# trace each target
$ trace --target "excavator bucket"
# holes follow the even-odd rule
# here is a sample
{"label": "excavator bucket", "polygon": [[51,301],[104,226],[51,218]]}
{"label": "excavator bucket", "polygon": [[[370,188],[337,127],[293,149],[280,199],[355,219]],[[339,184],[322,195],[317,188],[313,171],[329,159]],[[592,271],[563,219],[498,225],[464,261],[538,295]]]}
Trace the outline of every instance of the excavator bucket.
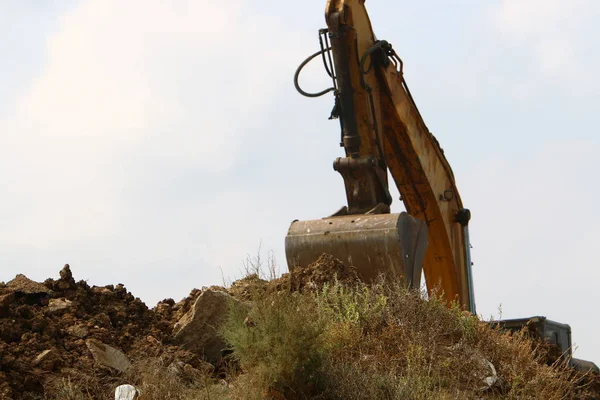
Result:
{"label": "excavator bucket", "polygon": [[355,267],[360,278],[366,282],[371,282],[381,274],[391,279],[404,278],[410,287],[419,288],[423,262],[428,241],[427,227],[425,223],[404,212],[399,214],[351,215],[330,217],[318,220],[302,221],[297,220],[292,222],[285,240],[286,254],[289,270],[305,267],[318,259],[323,253],[330,254],[339,259],[346,265],[351,265]]}

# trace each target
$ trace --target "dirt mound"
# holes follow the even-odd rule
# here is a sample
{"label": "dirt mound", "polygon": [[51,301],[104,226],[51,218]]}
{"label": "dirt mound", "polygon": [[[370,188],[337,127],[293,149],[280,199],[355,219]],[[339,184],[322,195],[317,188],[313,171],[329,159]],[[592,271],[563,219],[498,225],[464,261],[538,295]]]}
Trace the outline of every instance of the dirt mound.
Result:
{"label": "dirt mound", "polygon": [[63,377],[71,379],[74,375],[94,375],[111,384],[123,384],[124,371],[131,361],[148,356],[161,357],[162,362],[188,365],[192,368],[206,369],[202,354],[193,353],[178,345],[173,329],[192,309],[197,299],[207,290],[227,293],[243,302],[266,292],[286,290],[299,291],[315,289],[335,280],[349,283],[359,281],[355,271],[330,255],[323,255],[312,264],[269,282],[252,275],[234,282],[229,289],[217,286],[192,290],[188,296],[179,302],[169,298],[159,302],[154,309],[149,309],[140,299],[133,296],[123,285],[91,286],[85,281],[76,282],[68,264],[61,270],[59,279],[49,279],[40,284],[20,274],[6,284],[0,283],[0,399],[25,399],[45,396],[46,382]]}
{"label": "dirt mound", "polygon": [[352,266],[346,266],[343,262],[329,254],[322,254],[316,261],[305,267],[297,267],[289,273],[284,273],[281,277],[268,281],[262,278],[257,274],[251,274],[232,283],[230,287],[225,290],[232,296],[241,300],[254,300],[261,297],[265,294],[274,292],[289,291],[293,292],[298,291],[313,290],[321,288],[326,284],[334,283],[335,281],[346,284],[354,284],[360,282],[356,269]]}
{"label": "dirt mound", "polygon": [[260,278],[257,274],[251,274],[234,282],[233,282],[227,291],[231,295],[241,300],[250,300],[265,293],[270,288],[276,286],[276,282],[270,282]]}
{"label": "dirt mound", "polygon": [[[127,383],[152,385],[159,380],[168,383],[173,376],[177,376],[177,384],[209,372],[210,378],[218,382],[225,378],[225,386],[241,372],[237,363],[228,364],[223,352],[236,351],[218,344],[212,347],[213,357],[207,357],[206,345],[198,345],[197,334],[209,344],[214,342],[216,329],[211,310],[235,302],[241,304],[240,323],[246,333],[258,323],[249,317],[246,308],[261,298],[268,299],[269,293],[277,292],[276,298],[285,298],[285,292],[301,292],[300,296],[292,295],[291,299],[312,295],[313,291],[335,281],[351,285],[360,283],[356,271],[330,255],[325,254],[312,264],[271,281],[252,275],[235,282],[227,289],[217,286],[194,289],[182,300],[164,299],[151,310],[139,299],[134,297],[123,285],[91,286],[84,281],[76,282],[68,265],[61,270],[59,280],[49,279],[42,283],[34,282],[21,274],[6,284],[0,283],[0,400],[83,398],[108,400],[116,386]],[[68,396],[56,390],[65,387],[65,382],[83,388],[84,397]],[[594,375],[581,380],[590,391],[600,387],[600,378]],[[226,312],[219,310],[217,318]]]}
{"label": "dirt mound", "polygon": [[156,310],[151,310],[139,299],[134,297],[122,284],[100,287],[88,285],[85,281],[75,282],[68,265],[65,265],[58,280],[48,279],[42,284],[32,281],[21,274],[7,284],[0,286],[0,399],[18,399],[33,398],[44,395],[44,385],[48,378],[70,376],[75,372],[81,374],[88,372],[100,373],[107,381],[119,382],[121,373],[109,367],[101,365],[90,350],[90,343],[101,343],[127,355],[131,360],[148,355],[161,356],[199,367],[204,363],[200,357],[170,344],[170,337],[175,321],[184,314],[200,291],[193,291],[190,296],[178,304],[169,299],[158,304]]}
{"label": "dirt mound", "polygon": [[358,283],[359,280],[356,269],[352,266],[346,266],[343,262],[329,254],[323,254],[313,263],[306,267],[300,268],[296,268],[290,273],[288,277],[292,290],[302,291],[304,289],[309,289],[321,287],[325,284],[336,281],[348,284]]}
{"label": "dirt mound", "polygon": [[52,291],[42,284],[31,280],[24,275],[18,274],[13,280],[7,283],[6,288],[12,292],[16,293],[25,294],[50,294]]}

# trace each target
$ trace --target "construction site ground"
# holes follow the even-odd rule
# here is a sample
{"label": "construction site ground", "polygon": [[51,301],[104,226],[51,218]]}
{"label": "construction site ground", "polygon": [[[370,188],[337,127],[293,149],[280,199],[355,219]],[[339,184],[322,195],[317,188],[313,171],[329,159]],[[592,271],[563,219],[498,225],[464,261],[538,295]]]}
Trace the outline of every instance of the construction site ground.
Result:
{"label": "construction site ground", "polygon": [[[187,394],[173,394],[173,399],[210,398],[241,398],[235,384],[249,369],[235,357],[235,348],[226,343],[214,326],[227,317],[227,311],[221,310],[223,297],[231,298],[244,309],[251,310],[257,298],[266,298],[274,294],[322,290],[325,285],[341,284],[351,286],[358,283],[357,273],[331,257],[324,256],[309,267],[268,282],[255,275],[234,282],[227,288],[217,286],[193,290],[181,302],[167,299],[150,308],[128,291],[123,284],[98,287],[74,279],[70,267],[65,265],[57,279],[35,282],[20,274],[8,283],[0,283],[0,400],[41,399],[113,399],[115,387],[125,383],[141,386],[141,399],[159,399],[161,395],[154,392],[148,381],[174,376],[173,385],[186,385]],[[600,379],[589,375],[585,380],[585,390],[578,390],[578,398],[600,398]],[[479,398],[498,398],[509,383],[506,378],[496,376],[490,390],[478,393]],[[274,387],[273,391],[263,390],[262,398],[308,398]],[[195,392],[191,389],[206,386],[208,381],[219,397],[203,390]],[[244,323],[249,330],[257,323],[249,312]],[[497,364],[495,370],[503,370]]]}

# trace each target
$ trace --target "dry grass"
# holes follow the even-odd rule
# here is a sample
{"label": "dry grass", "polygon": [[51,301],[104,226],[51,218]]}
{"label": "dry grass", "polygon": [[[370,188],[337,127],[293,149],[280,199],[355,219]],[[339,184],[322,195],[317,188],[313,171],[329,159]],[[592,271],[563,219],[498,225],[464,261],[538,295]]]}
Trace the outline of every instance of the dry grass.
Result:
{"label": "dry grass", "polygon": [[[341,389],[346,385],[337,383],[330,387],[331,398],[412,398],[416,399],[469,398],[560,399],[570,395],[574,387],[561,367],[549,367],[540,363],[541,355],[535,351],[533,343],[523,336],[511,337],[491,328],[474,317],[461,311],[458,307],[449,308],[435,295],[425,302],[418,292],[406,290],[401,284],[389,285],[381,284],[369,287],[364,285],[351,289],[335,286],[320,295],[329,303],[334,298],[333,316],[339,320],[330,328],[338,341],[348,343],[346,347],[330,353],[328,371],[332,371],[330,379],[339,380],[342,375],[335,370],[346,370],[344,379],[350,384],[362,377],[361,386],[368,388],[367,392]],[[352,304],[356,310],[353,319],[335,312],[341,304]],[[484,383],[484,377],[493,376],[487,361],[495,367],[499,379],[490,387]],[[345,337],[338,334],[345,331]]]}
{"label": "dry grass", "polygon": [[75,369],[65,370],[63,375],[49,377],[44,383],[44,400],[113,400],[115,387],[119,384],[120,379],[108,376],[103,371],[83,372]]}
{"label": "dry grass", "polygon": [[212,400],[227,399],[228,386],[213,378],[211,371],[199,371],[184,365],[166,364],[161,357],[145,357],[134,362],[131,370],[124,376],[117,378],[99,378],[105,374],[81,374],[74,371],[69,376],[49,380],[45,385],[45,400],[113,400],[116,387],[122,384],[133,384],[141,393],[139,400]]}
{"label": "dry grass", "polygon": [[555,399],[596,398],[592,393],[586,397],[575,374],[564,365],[544,365],[545,351],[524,335],[509,335],[498,330],[455,307],[449,307],[435,295],[425,301],[422,293],[406,289],[403,284],[379,282],[373,285],[332,283],[304,292],[294,292],[282,285],[266,290],[267,283],[255,277],[240,283],[240,293],[252,297],[244,305],[232,306],[221,333],[233,350],[228,368],[218,373],[227,375],[227,384],[213,372],[197,370],[159,357],[146,357],[136,361],[128,375],[102,381],[94,375],[77,375],[48,382],[46,400],[112,400],[116,385],[128,383],[140,389],[143,400],[289,399],[415,399]]}
{"label": "dry grass", "polygon": [[103,388],[100,387],[90,380],[87,382],[76,382],[69,377],[68,378],[50,379],[45,386],[46,396],[43,398],[50,400],[58,399],[65,400],[88,400],[95,399],[94,394],[97,393],[102,393]]}
{"label": "dry grass", "polygon": [[[234,383],[231,398],[242,399],[283,398],[292,400],[313,398],[332,399],[562,399],[575,398],[576,383],[564,365],[546,366],[542,361],[544,355],[526,336],[511,336],[494,329],[456,307],[448,308],[436,295],[425,301],[419,292],[407,290],[402,284],[379,283],[374,285],[359,284],[351,286],[335,283],[312,292],[304,293],[281,291],[256,299],[250,312],[241,308],[232,310],[222,333],[232,347],[243,373]],[[494,377],[495,382],[490,385],[483,380],[487,377]],[[496,375],[491,371],[490,362],[496,370]]]}
{"label": "dry grass", "polygon": [[216,400],[225,398],[228,388],[212,377],[211,371],[200,371],[181,364],[177,365],[176,363],[166,364],[162,358],[146,358],[137,362],[129,373],[129,382],[137,388],[141,394],[140,400]]}

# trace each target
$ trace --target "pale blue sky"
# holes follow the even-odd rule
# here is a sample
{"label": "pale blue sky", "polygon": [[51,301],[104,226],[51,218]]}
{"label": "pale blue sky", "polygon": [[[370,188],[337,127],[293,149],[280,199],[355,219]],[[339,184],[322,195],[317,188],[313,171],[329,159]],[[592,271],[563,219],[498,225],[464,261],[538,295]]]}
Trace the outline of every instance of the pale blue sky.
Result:
{"label": "pale blue sky", "polygon": [[[76,277],[97,285],[122,282],[150,305],[165,297],[183,298],[191,288],[214,284],[240,275],[241,261],[261,243],[284,265],[283,239],[291,220],[325,217],[345,202],[342,180],[331,168],[332,159],[340,155],[338,123],[327,121],[333,98],[307,99],[296,94],[291,79],[297,65],[318,47],[317,30],[324,26],[324,0],[308,0],[295,4],[271,0],[195,1],[186,2],[83,0],[42,7],[38,2],[0,2],[0,178],[2,182],[0,217],[0,280],[9,280],[20,272],[40,281],[54,275],[68,261]],[[598,50],[600,3],[593,0],[534,0],[389,2],[369,0],[367,4],[377,36],[391,42],[405,62],[405,75],[428,126],[435,133],[453,167],[465,205],[473,211],[471,231],[477,310],[487,318],[502,304],[504,318],[542,315],[572,325],[578,356],[600,362],[600,350],[595,339],[600,324],[592,317],[598,303],[600,220],[594,203],[600,195],[596,177],[599,161],[600,58]],[[318,62],[303,75],[303,85],[316,90],[328,83]]]}

